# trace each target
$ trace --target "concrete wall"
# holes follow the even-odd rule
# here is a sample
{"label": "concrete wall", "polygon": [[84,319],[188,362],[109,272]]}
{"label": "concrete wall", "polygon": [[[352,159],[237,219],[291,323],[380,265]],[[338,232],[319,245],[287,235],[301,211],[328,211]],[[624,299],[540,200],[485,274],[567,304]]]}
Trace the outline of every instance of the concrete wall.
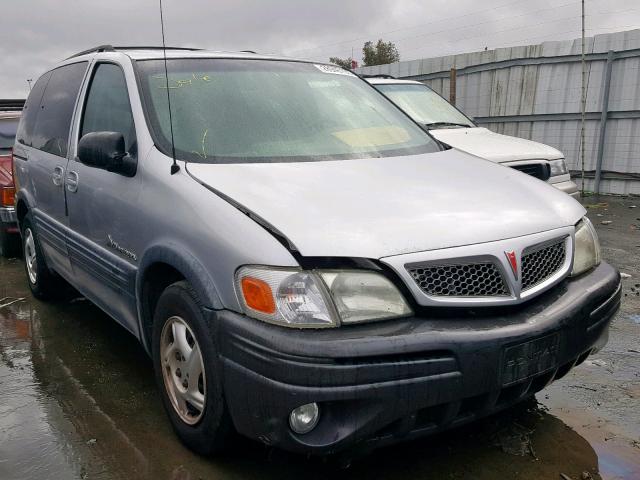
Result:
{"label": "concrete wall", "polygon": [[[456,105],[480,124],[497,132],[550,144],[564,152],[569,167],[580,184],[581,41],[577,39],[572,41],[545,42],[538,45],[514,47],[442,57],[399,62],[394,64],[359,68],[357,72],[367,74],[385,74],[422,81],[449,99],[449,74],[452,67],[457,69]],[[600,192],[605,193],[640,194],[640,29],[623,32],[600,35],[586,39],[587,63],[587,118],[585,130],[585,188],[593,191],[598,155],[602,160]],[[608,68],[610,69],[609,100],[604,123],[601,116]],[[605,125],[604,142],[598,147],[603,124]]]}

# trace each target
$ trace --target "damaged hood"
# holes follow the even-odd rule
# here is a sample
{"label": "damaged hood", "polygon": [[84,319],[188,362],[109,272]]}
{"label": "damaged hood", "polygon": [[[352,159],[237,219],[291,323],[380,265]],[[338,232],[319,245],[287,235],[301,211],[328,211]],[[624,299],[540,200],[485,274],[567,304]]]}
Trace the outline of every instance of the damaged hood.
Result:
{"label": "damaged hood", "polygon": [[584,208],[572,198],[541,181],[512,169],[453,150],[430,154],[357,160],[309,162],[235,164],[205,164],[189,163],[186,168],[192,177],[245,210],[252,212],[284,235],[303,256],[336,256],[378,258],[393,255],[480,243],[516,237],[575,224],[585,213]]}
{"label": "damaged hood", "polygon": [[523,160],[551,160],[563,158],[562,153],[553,147],[529,140],[495,133],[485,128],[443,128],[430,130],[430,134],[439,140],[457,149],[498,163]]}

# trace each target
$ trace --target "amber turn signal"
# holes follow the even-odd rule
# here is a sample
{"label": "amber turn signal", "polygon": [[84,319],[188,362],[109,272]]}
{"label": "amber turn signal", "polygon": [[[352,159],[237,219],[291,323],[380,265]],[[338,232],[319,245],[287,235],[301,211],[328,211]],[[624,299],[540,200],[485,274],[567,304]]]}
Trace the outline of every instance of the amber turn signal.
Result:
{"label": "amber turn signal", "polygon": [[267,283],[262,280],[250,277],[245,277],[241,279],[241,287],[245,302],[248,307],[257,311],[269,314],[275,313],[276,308],[271,288]]}

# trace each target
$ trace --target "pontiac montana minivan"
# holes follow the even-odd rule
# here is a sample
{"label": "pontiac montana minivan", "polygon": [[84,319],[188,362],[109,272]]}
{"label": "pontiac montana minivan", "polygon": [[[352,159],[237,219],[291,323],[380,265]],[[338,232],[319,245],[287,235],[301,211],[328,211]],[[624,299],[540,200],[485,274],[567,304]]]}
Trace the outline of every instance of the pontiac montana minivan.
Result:
{"label": "pontiac montana minivan", "polygon": [[483,127],[479,127],[468,117],[425,84],[412,80],[397,79],[387,76],[370,76],[365,79],[401,108],[415,120],[429,130],[432,136],[448,145],[460,150],[516,169],[545,181],[575,198],[579,198],[579,192],[576,184],[571,180],[563,154],[555,148],[536,142],[520,138],[495,133]]}
{"label": "pontiac montana minivan", "polygon": [[538,179],[453,149],[445,149],[401,110],[356,75],[331,65],[254,54],[168,49],[165,68],[162,49],[103,46],[74,55],[40,77],[27,100],[13,149],[18,193],[16,208],[24,249],[26,275],[34,297],[54,300],[66,281],[137,337],[153,360],[158,389],[173,428],[184,444],[207,455],[225,448],[235,432],[269,445],[315,455],[368,449],[441,431],[505,408],[530,396],[565,374],[606,342],[609,323],[620,304],[620,273],[601,260],[597,236],[580,203]]}

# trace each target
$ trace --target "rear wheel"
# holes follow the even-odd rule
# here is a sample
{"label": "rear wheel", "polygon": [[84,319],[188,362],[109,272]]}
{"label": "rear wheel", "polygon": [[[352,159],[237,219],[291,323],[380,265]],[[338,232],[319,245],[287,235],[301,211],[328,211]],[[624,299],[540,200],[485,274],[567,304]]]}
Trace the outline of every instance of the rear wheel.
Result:
{"label": "rear wheel", "polygon": [[16,233],[8,233],[5,224],[0,223],[0,256],[7,258],[14,257],[18,256],[20,251],[20,235]]}
{"label": "rear wheel", "polygon": [[59,299],[64,295],[67,284],[60,277],[50,270],[43,255],[37,235],[33,227],[32,218],[29,212],[22,222],[22,236],[25,268],[30,289],[33,295],[37,298],[43,300],[52,300]]}
{"label": "rear wheel", "polygon": [[200,301],[196,294],[187,282],[181,281],[168,286],[160,297],[154,316],[153,333],[153,358],[156,380],[166,410],[173,427],[179,437],[189,448],[203,455],[210,455],[224,448],[228,441],[233,429],[224,399],[219,362],[212,336],[206,324]]}

